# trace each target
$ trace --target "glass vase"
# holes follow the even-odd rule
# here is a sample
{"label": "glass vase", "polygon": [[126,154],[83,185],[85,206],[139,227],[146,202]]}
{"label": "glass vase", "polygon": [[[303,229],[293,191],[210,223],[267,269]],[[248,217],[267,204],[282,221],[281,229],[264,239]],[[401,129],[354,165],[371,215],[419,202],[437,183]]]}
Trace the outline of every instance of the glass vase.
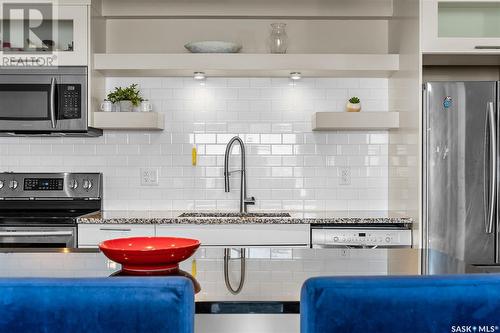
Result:
{"label": "glass vase", "polygon": [[270,49],[271,53],[275,53],[282,54],[286,53],[288,46],[288,36],[286,32],[286,24],[282,23],[272,23],[271,26],[272,29],[270,37]]}

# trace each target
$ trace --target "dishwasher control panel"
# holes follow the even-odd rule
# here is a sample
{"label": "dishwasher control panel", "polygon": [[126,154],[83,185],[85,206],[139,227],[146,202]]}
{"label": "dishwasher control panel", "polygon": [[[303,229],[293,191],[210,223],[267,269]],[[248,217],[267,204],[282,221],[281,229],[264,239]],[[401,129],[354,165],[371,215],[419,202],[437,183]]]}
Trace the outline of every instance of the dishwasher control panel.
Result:
{"label": "dishwasher control panel", "polygon": [[370,229],[318,228],[311,228],[311,242],[313,247],[335,247],[356,246],[379,247],[410,247],[412,244],[412,234],[411,230],[405,229]]}

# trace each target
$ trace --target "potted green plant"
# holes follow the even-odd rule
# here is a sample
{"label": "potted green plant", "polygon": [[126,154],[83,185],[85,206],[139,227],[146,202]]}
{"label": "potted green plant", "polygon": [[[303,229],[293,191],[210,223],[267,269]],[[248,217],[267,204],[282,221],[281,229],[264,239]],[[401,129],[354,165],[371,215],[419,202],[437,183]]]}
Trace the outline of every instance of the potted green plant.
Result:
{"label": "potted green plant", "polygon": [[360,99],[357,97],[351,97],[348,102],[346,106],[346,107],[347,112],[357,112],[361,111],[361,106]]}
{"label": "potted green plant", "polygon": [[125,88],[119,87],[115,87],[114,91],[110,92],[107,96],[107,100],[114,104],[119,106],[119,111],[124,112],[131,112],[133,107],[138,107],[143,100],[137,87],[137,84],[133,84]]}

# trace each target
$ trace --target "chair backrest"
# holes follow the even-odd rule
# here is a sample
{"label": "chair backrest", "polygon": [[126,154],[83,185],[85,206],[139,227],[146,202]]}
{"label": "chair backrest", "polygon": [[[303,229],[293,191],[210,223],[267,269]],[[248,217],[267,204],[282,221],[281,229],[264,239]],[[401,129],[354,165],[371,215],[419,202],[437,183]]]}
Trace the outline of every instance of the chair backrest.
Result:
{"label": "chair backrest", "polygon": [[379,333],[397,333],[406,332],[417,333],[470,332],[500,332],[500,274],[478,274],[473,275],[420,276],[408,277],[320,277],[307,280],[302,287],[301,300],[301,333],[307,333],[368,332]]}
{"label": "chair backrest", "polygon": [[185,277],[144,277],[140,278],[130,277],[113,277],[111,278],[65,279],[24,278],[16,279],[0,279],[0,332],[73,332],[104,332],[108,333],[117,332],[194,333],[194,294],[192,282]]}

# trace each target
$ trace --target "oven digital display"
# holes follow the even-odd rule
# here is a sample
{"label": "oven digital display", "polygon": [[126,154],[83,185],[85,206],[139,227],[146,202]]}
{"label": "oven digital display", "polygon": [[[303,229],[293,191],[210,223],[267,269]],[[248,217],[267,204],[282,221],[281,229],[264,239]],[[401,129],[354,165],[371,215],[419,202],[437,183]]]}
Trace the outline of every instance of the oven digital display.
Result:
{"label": "oven digital display", "polygon": [[64,182],[63,178],[24,178],[24,191],[59,191],[63,190]]}

